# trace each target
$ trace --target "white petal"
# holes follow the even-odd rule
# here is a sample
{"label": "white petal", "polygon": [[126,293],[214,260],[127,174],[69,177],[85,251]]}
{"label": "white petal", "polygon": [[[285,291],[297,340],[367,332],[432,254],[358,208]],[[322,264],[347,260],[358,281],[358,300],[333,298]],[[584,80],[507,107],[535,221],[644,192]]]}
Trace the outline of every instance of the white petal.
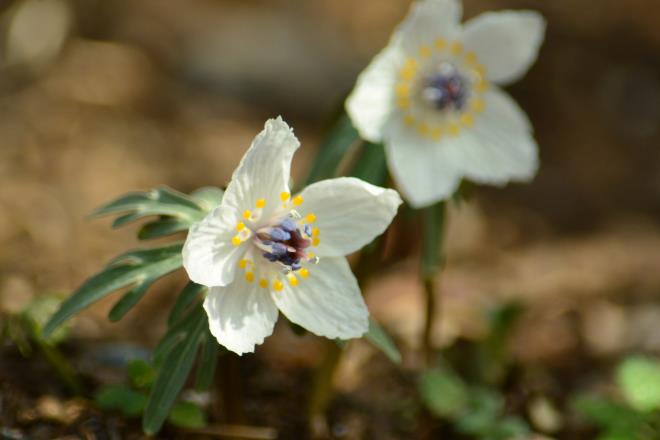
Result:
{"label": "white petal", "polygon": [[462,14],[462,6],[459,0],[423,0],[414,2],[408,15],[400,25],[395,32],[394,39],[400,40],[406,52],[411,55],[417,55],[421,46],[432,46],[437,38],[449,40],[455,39],[460,32],[460,22]]}
{"label": "white petal", "polygon": [[453,165],[455,152],[450,138],[439,142],[421,136],[414,129],[407,126],[401,121],[401,116],[392,118],[388,125],[387,136],[385,144],[389,168],[403,195],[410,205],[416,208],[421,208],[450,197],[458,187],[461,177],[459,170]]}
{"label": "white petal", "polygon": [[348,339],[362,336],[368,330],[368,311],[360,292],[357,282],[345,258],[322,258],[318,265],[309,265],[309,278],[299,278],[299,284],[294,287],[286,283],[283,291],[273,293],[273,299],[282,313],[290,320],[317,335],[332,338]]}
{"label": "white petal", "polygon": [[301,194],[304,201],[300,208],[302,216],[313,213],[317,220],[311,225],[320,229],[320,245],[310,248],[317,256],[342,256],[357,251],[383,232],[391,222],[402,200],[396,191],[372,185],[357,178],[344,177],[317,182],[305,188]]}
{"label": "white petal", "polygon": [[394,89],[398,74],[397,70],[400,62],[400,51],[396,45],[390,45],[380,52],[369,65],[358,77],[355,87],[346,101],[346,110],[361,137],[372,142],[379,142],[382,138],[382,129],[392,109]]}
{"label": "white petal", "polygon": [[224,286],[233,282],[238,260],[245,253],[246,242],[237,247],[232,244],[232,237],[236,234],[235,229],[237,215],[236,210],[221,203],[221,205],[210,213],[200,222],[195,224],[190,229],[183,250],[183,265],[192,281],[207,286]]}
{"label": "white petal", "polygon": [[483,113],[476,116],[474,126],[470,129],[464,129],[463,134],[456,140],[457,150],[461,155],[457,165],[468,178],[477,182],[490,184],[501,185],[511,180],[522,181],[528,181],[535,175],[538,168],[538,148],[533,138],[529,122],[525,114],[509,96],[500,90],[493,88],[484,95],[486,107]]}
{"label": "white petal", "polygon": [[265,337],[271,335],[278,316],[278,311],[267,290],[260,288],[256,282],[249,283],[239,276],[230,286],[211,288],[204,302],[204,308],[208,316],[210,330],[221,345],[240,355],[247,352],[253,352],[255,345],[262,343]]}
{"label": "white petal", "polygon": [[500,84],[508,84],[522,77],[537,58],[538,52],[543,40],[546,25],[543,16],[533,11],[505,11],[484,13],[465,23],[463,37],[463,41],[466,49],[475,52],[477,59],[486,67],[486,77],[493,82]]}
{"label": "white petal", "polygon": [[279,205],[279,197],[282,192],[288,192],[288,184],[290,176],[290,166],[293,155],[300,145],[292,130],[279,116],[278,118],[267,120],[264,129],[254,140],[235,171],[224,195],[222,205],[233,207],[239,211],[255,209],[257,199],[266,199],[266,204],[263,215],[265,216]]}

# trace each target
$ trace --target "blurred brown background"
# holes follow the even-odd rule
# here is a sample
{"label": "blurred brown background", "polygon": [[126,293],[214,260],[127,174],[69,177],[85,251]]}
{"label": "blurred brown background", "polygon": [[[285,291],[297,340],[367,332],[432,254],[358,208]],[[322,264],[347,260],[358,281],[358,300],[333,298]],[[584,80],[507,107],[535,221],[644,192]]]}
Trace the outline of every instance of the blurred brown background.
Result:
{"label": "blurred brown background", "polygon": [[[294,176],[302,178],[326,127],[362,68],[386,42],[391,31],[407,11],[409,1],[354,0],[167,0],[118,1],[96,0],[0,0],[0,303],[8,309],[42,292],[69,292],[115,254],[135,245],[133,226],[112,232],[107,221],[89,221],[85,216],[95,207],[127,191],[165,184],[185,192],[207,185],[223,186],[265,119],[280,114],[293,126],[303,145],[294,162]],[[466,19],[489,9],[535,8],[548,19],[547,37],[538,61],[526,77],[509,89],[534,122],[541,153],[541,172],[531,185],[476,189],[474,199],[452,212],[446,274],[440,282],[446,299],[437,344],[457,336],[479,334],[478,319],[484,308],[503,298],[517,297],[529,304],[526,321],[516,340],[516,352],[524,358],[560,361],[582,346],[600,356],[636,349],[660,351],[660,306],[657,301],[660,273],[660,2],[645,0],[464,1]],[[406,348],[415,347],[422,312],[415,260],[402,262],[372,287],[369,300],[373,312]],[[120,324],[109,324],[104,317],[115,297],[102,302],[77,321],[76,333],[90,340],[125,339],[151,344],[162,332],[163,317],[182,278],[165,283]],[[265,345],[266,352],[277,348],[276,337]]]}

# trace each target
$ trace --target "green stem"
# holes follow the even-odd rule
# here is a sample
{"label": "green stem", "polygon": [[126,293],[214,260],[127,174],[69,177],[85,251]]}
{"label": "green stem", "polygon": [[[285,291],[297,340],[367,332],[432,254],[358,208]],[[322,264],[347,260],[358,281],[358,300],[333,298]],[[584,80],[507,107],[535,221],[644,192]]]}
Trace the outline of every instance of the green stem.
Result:
{"label": "green stem", "polygon": [[310,430],[313,438],[325,438],[329,436],[327,422],[325,417],[326,411],[333,394],[332,383],[337,368],[341,359],[342,347],[334,340],[325,340],[325,353],[322,361],[315,373],[308,409],[308,418],[310,426]]}
{"label": "green stem", "polygon": [[432,344],[433,326],[439,324],[434,322],[439,313],[439,302],[436,297],[435,284],[436,279],[443,265],[442,249],[445,229],[445,202],[441,202],[422,210],[423,229],[422,246],[421,275],[425,296],[425,316],[421,344],[427,368],[431,365],[433,358],[433,348]]}
{"label": "green stem", "polygon": [[47,362],[53,367],[57,374],[69,390],[75,394],[79,395],[82,394],[83,390],[82,386],[77,376],[75,371],[58,349],[39,338],[36,335],[33,339],[43,354]]}

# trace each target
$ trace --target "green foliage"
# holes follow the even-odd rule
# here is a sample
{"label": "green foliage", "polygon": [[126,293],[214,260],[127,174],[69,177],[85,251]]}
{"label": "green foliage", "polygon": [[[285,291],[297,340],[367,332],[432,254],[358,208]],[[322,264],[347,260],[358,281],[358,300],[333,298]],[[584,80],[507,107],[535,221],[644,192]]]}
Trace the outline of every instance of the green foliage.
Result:
{"label": "green foliage", "polygon": [[469,396],[467,387],[459,377],[449,371],[437,370],[431,370],[421,374],[419,385],[419,390],[422,400],[431,413],[438,417],[454,418],[460,415],[466,410]]}
{"label": "green foliage", "polygon": [[[60,308],[45,326],[44,335],[49,335],[60,325],[69,318],[94,302],[119,289],[129,287],[129,291],[122,296],[109,313],[109,318],[113,321],[119,320],[140,300],[155,281],[163,276],[180,268],[182,264],[181,251],[182,243],[175,243],[155,248],[130,251],[114,259],[104,270],[85,281]],[[118,215],[113,224],[114,228],[148,216],[157,216],[158,219],[145,224],[138,233],[138,237],[145,239],[165,236],[188,228],[195,222],[200,220],[221,201],[223,192],[219,189],[210,187],[201,188],[189,196],[165,187],[161,187],[149,191],[133,192],[120,197],[100,207],[93,212],[92,216]]]}
{"label": "green foliage", "polygon": [[346,114],[342,114],[336,122],[320,148],[306,181],[307,185],[320,180],[334,177],[341,162],[351,147],[359,141],[359,135]]}
{"label": "green foliage", "polygon": [[207,422],[205,413],[200,407],[190,402],[179,402],[174,405],[168,417],[169,422],[176,426],[184,428],[200,428],[205,426]]}
{"label": "green foliage", "polygon": [[121,385],[103,387],[95,396],[94,400],[100,408],[109,411],[118,411],[128,417],[133,417],[141,415],[144,411],[147,401],[147,396],[141,392],[133,390],[129,387]]}
{"label": "green foliage", "polygon": [[617,383],[624,398],[624,402],[619,402],[606,397],[598,396],[579,396],[573,400],[573,406],[577,412],[603,430],[597,440],[654,440],[660,438],[660,404],[659,400],[660,364],[657,360],[639,356],[632,356],[622,362],[618,367],[616,373]]}
{"label": "green foliage", "polygon": [[191,326],[188,331],[178,344],[165,356],[154,383],[145,411],[143,419],[143,430],[148,434],[154,434],[159,430],[167,417],[192,368],[205,329],[208,325],[206,319],[197,319]]}
{"label": "green foliage", "polygon": [[441,250],[443,243],[445,220],[445,202],[440,202],[427,208],[422,211],[423,225],[422,260],[422,274],[425,279],[433,277],[440,267],[442,263],[442,254]]}
{"label": "green foliage", "polygon": [[195,382],[195,388],[199,391],[206,391],[211,387],[217,366],[218,358],[219,346],[207,327],[206,330],[205,340],[203,345],[199,363],[197,367],[197,372]]}
{"label": "green foliage", "polygon": [[401,354],[392,340],[385,330],[374,320],[370,318],[369,321],[369,328],[367,333],[364,337],[373,345],[380,350],[393,362],[397,364],[401,362]]}
{"label": "green foliage", "polygon": [[375,185],[382,186],[386,184],[388,175],[385,152],[382,144],[374,144],[366,142],[362,144],[360,153],[350,172],[351,176],[359,178]]}
{"label": "green foliage", "polygon": [[165,187],[161,187],[152,190],[128,193],[98,208],[92,212],[92,216],[102,216],[112,214],[122,214],[113,221],[113,227],[118,227],[148,216],[164,216],[179,219],[190,224],[202,219],[206,211],[194,198]]}
{"label": "green foliage", "polygon": [[132,384],[137,388],[142,389],[150,389],[156,377],[156,369],[149,363],[143,360],[134,360],[128,363],[127,372]]}
{"label": "green foliage", "polygon": [[505,416],[504,411],[504,400],[498,392],[484,387],[468,385],[457,375],[448,369],[442,369],[438,368],[424,372],[420,377],[419,392],[422,401],[431,414],[439,418],[449,420],[458,432],[482,440],[504,440],[516,438],[529,433],[529,428],[523,420],[514,416]]}
{"label": "green foliage", "polygon": [[101,272],[93,276],[86,281],[66,300],[44,328],[44,335],[48,336],[61,324],[73,315],[112,292],[121,288],[131,286],[131,290],[123,296],[110,312],[110,320],[120,320],[130,308],[136,304],[155,280],[181,267],[182,262],[181,251],[182,243],[176,244],[150,249],[128,252],[118,257]]}
{"label": "green foliage", "polygon": [[[208,323],[199,298],[206,288],[191,282],[181,291],[168,320],[168,330],[154,351],[154,361],[157,368],[143,361],[134,361],[128,367],[128,374],[135,389],[128,387],[106,387],[99,392],[96,399],[100,407],[120,411],[127,415],[143,415],[143,425],[146,432],[151,433],[158,431],[167,417],[177,426],[198,427],[206,423],[201,409],[184,402],[175,402],[185,383],[202,346],[195,383],[199,389],[209,388],[217,363],[217,344],[208,331]],[[182,242],[177,242],[159,247],[133,250],[125,253],[112,260],[102,271],[86,280],[62,305],[43,328],[44,335],[53,337],[61,324],[86,307],[113,292],[124,288],[128,289],[110,311],[109,318],[114,321],[119,320],[138,303],[156,280],[182,267]],[[92,216],[117,215],[112,227],[118,227],[148,217],[156,217],[139,228],[138,239],[148,239],[167,236],[188,229],[219,204],[223,195],[222,190],[210,187],[202,188],[187,196],[164,186],[153,190],[129,193],[96,209]]]}
{"label": "green foliage", "polygon": [[651,411],[660,409],[660,362],[646,357],[635,356],[627,359],[621,364],[617,370],[617,382],[627,401],[632,407],[640,411]]}

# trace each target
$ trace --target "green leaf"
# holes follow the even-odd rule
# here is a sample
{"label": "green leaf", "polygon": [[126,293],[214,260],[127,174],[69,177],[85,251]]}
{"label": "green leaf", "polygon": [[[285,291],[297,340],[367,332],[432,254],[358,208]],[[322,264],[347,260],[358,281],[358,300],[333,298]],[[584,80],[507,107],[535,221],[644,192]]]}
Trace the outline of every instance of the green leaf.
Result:
{"label": "green leaf", "polygon": [[101,409],[108,411],[116,410],[121,412],[128,417],[133,417],[142,414],[146,406],[147,400],[147,396],[139,392],[124,386],[106,386],[100,389],[95,396],[94,400]]}
{"label": "green leaf", "polygon": [[369,328],[367,333],[364,337],[372,344],[381,351],[393,362],[397,364],[401,363],[401,355],[393,341],[383,328],[374,320],[370,318],[369,321]]}
{"label": "green leaf", "polygon": [[200,407],[190,402],[179,402],[174,405],[168,417],[168,421],[177,427],[186,428],[202,428],[207,424],[205,412]]}
{"label": "green leaf", "polygon": [[156,371],[154,367],[146,361],[139,359],[133,360],[128,363],[127,371],[130,379],[136,388],[149,388],[154,382],[156,375]]}
{"label": "green leaf", "polygon": [[191,193],[190,197],[194,199],[199,206],[206,212],[208,212],[219,206],[221,201],[224,194],[223,190],[219,188],[209,186],[200,188]]}
{"label": "green leaf", "polygon": [[493,431],[504,405],[504,398],[497,392],[487,388],[477,387],[473,387],[469,389],[469,401],[467,410],[463,412],[456,421],[456,426],[459,432],[477,436],[486,435]]}
{"label": "green leaf", "polygon": [[442,254],[441,250],[443,243],[445,216],[445,202],[440,202],[427,208],[422,211],[423,223],[422,258],[422,270],[424,278],[430,278],[434,276],[439,269],[442,263]]}
{"label": "green leaf", "polygon": [[138,239],[143,240],[157,238],[174,234],[189,229],[190,225],[189,221],[166,217],[161,219],[142,225],[138,232]]}
{"label": "green leaf", "polygon": [[362,145],[360,154],[353,166],[350,172],[350,176],[356,177],[378,186],[385,186],[387,179],[387,169],[386,158],[383,145],[365,142]]}
{"label": "green leaf", "polygon": [[635,356],[627,359],[617,368],[617,381],[623,392],[624,396],[631,406],[641,411],[652,411],[660,408],[660,363],[656,360],[640,356]]}
{"label": "green leaf", "polygon": [[419,385],[419,392],[422,400],[431,413],[439,417],[453,418],[459,416],[466,410],[469,396],[466,386],[460,378],[451,372],[436,369],[427,371],[421,374]]}
{"label": "green leaf", "polygon": [[168,329],[152,353],[152,358],[156,364],[160,364],[163,358],[168,355],[170,351],[178,345],[183,338],[192,331],[198,321],[202,320],[206,321],[206,316],[200,302],[196,307],[186,313],[177,321],[168,327]]}
{"label": "green leaf", "polygon": [[605,399],[601,397],[584,395],[578,397],[573,400],[572,405],[578,413],[593,423],[604,428],[627,431],[633,431],[639,428],[640,425],[644,423],[646,419],[643,414],[637,412],[625,405]]}
{"label": "green leaf", "polygon": [[169,327],[179,320],[184,313],[197,297],[207,289],[206,287],[190,281],[180,293],[170,313],[168,320]]}
{"label": "green leaf", "polygon": [[306,181],[307,185],[317,181],[335,176],[337,168],[349,150],[359,139],[359,135],[353,126],[349,118],[346,114],[342,114],[339,118],[321,146]]}
{"label": "green leaf", "polygon": [[128,193],[98,208],[92,212],[91,216],[102,216],[112,214],[127,213],[115,220],[112,227],[118,227],[147,216],[160,215],[175,217],[192,223],[203,218],[205,212],[199,204],[192,198],[184,194],[166,187],[161,187],[147,191]]}
{"label": "green leaf", "polygon": [[[43,334],[46,338],[61,324],[73,315],[112,292],[121,288],[131,286],[138,287],[177,269],[182,265],[181,249],[182,243],[151,249],[128,252],[116,258],[104,270],[85,281],[61,306],[44,328]],[[123,316],[141,295],[132,291],[127,294],[128,298],[120,300],[121,306],[117,306],[118,310],[113,309],[112,317],[117,318]]]}
{"label": "green leaf", "polygon": [[150,278],[140,282],[128,292],[122,296],[109,312],[108,317],[110,321],[115,322],[121,320],[130,309],[137,304],[157,278]]}
{"label": "green leaf", "polygon": [[204,342],[197,370],[195,384],[195,388],[199,391],[206,391],[211,387],[217,366],[219,351],[219,346],[215,338],[207,328]]}
{"label": "green leaf", "polygon": [[36,338],[43,338],[44,342],[54,345],[65,340],[68,335],[68,330],[67,326],[58,328],[55,332],[51,333],[47,338],[44,337],[42,331],[49,318],[55,313],[62,303],[62,299],[55,295],[39,295],[26,306],[22,312],[22,317],[29,326],[32,331],[32,335]]}
{"label": "green leaf", "polygon": [[194,324],[184,339],[180,341],[174,349],[169,352],[162,363],[151,392],[145,411],[143,419],[143,431],[148,434],[154,434],[160,429],[168,414],[176,398],[183,387],[193,365],[202,335],[207,324],[207,319],[198,319]]}

